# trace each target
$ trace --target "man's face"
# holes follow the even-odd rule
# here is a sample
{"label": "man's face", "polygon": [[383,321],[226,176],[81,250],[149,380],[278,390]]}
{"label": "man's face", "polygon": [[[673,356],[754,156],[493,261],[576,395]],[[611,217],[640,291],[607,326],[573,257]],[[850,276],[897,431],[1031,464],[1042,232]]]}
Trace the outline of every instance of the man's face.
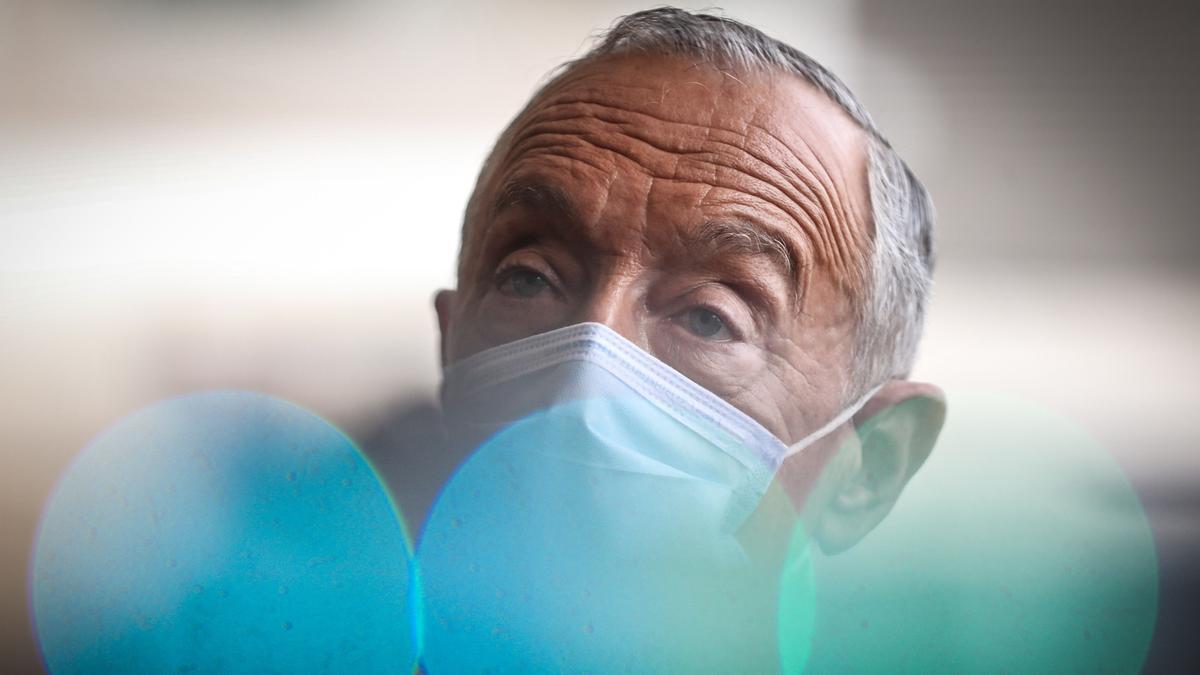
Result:
{"label": "man's face", "polygon": [[854,328],[852,309],[869,246],[869,206],[863,133],[834,102],[799,77],[723,71],[682,58],[633,56],[588,63],[555,83],[515,123],[481,181],[468,218],[456,293],[443,306],[444,360],[452,362],[489,347],[570,324],[589,321],[601,322],[748,414],[786,442],[795,441],[835,414],[844,404]]}

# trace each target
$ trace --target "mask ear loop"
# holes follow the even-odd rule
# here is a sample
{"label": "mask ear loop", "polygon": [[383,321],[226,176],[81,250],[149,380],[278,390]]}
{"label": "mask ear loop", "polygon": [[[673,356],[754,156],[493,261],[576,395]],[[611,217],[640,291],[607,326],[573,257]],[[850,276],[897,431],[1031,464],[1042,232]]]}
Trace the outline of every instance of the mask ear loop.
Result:
{"label": "mask ear loop", "polygon": [[783,457],[785,459],[803,450],[850,419],[882,388],[884,384],[879,384],[858,399],[850,406],[846,408],[824,425],[788,447]]}
{"label": "mask ear loop", "polygon": [[[850,419],[882,388],[883,384],[879,384],[867,392],[821,427],[807,435],[799,441],[787,447],[785,452],[771,470],[772,474],[788,458],[803,450]],[[764,487],[754,494],[740,493],[736,501],[727,512],[722,531],[726,533],[736,532],[755,509],[766,488]],[[767,476],[769,483],[770,475]]]}

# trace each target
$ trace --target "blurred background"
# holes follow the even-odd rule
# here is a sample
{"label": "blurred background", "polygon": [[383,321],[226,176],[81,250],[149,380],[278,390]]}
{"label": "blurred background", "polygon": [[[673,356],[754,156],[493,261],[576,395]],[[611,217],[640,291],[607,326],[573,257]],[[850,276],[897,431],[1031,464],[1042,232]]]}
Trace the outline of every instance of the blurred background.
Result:
{"label": "blurred background", "polygon": [[[433,291],[451,286],[461,212],[479,166],[493,139],[552,68],[586,48],[589,36],[644,4],[628,2],[406,2],[370,0],[0,0],[0,462],[0,664],[19,672],[39,667],[27,609],[27,563],[41,506],[73,454],[120,417],[167,396],[210,388],[247,388],[289,398],[358,436],[386,421],[392,411],[432,399],[438,378]],[[1200,179],[1200,41],[1193,11],[1183,3],[1151,7],[1093,2],[806,1],[723,3],[723,10],[818,57],[853,88],[932,192],[940,213],[940,262],[927,336],[916,376],[945,386],[953,409],[955,391],[989,389],[1029,399],[1080,425],[1115,455],[1149,513],[1160,557],[1160,616],[1147,670],[1166,672],[1200,669],[1192,636],[1200,621],[1200,426],[1194,382],[1200,371],[1200,239],[1193,210]]]}

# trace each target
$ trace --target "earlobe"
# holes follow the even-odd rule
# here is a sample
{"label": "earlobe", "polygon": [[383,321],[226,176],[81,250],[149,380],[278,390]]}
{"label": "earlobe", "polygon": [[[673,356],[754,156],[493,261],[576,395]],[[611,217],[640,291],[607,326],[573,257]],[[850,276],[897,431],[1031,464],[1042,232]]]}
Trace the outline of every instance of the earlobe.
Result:
{"label": "earlobe", "polygon": [[840,451],[839,463],[848,469],[821,509],[814,533],[824,552],[830,555],[850,548],[877,526],[891,510],[908,482],[924,462],[932,450],[945,418],[945,395],[934,385],[895,380],[885,385],[855,418],[856,434]]}
{"label": "earlobe", "polygon": [[448,339],[451,323],[452,305],[457,292],[443,289],[438,291],[435,295],[433,304],[437,315],[439,331],[439,346],[441,364],[444,368],[448,360]]}

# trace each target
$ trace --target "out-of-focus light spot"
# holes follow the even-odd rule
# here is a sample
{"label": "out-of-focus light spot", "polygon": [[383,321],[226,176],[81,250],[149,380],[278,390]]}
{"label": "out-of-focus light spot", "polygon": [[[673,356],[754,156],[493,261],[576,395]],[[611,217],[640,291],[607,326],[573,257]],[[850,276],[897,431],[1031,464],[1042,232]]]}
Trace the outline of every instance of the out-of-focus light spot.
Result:
{"label": "out-of-focus light spot", "polygon": [[33,556],[31,597],[37,634],[47,668],[53,673],[146,672],[402,672],[412,670],[418,649],[410,613],[410,548],[400,516],[378,478],[352,442],[331,425],[297,406],[263,395],[220,391],[166,401],[129,417],[94,441],[65,473],[45,509]]}
{"label": "out-of-focus light spot", "polygon": [[783,491],[769,490],[754,515],[737,534],[722,532],[710,504],[726,493],[719,477],[700,478],[652,451],[664,443],[680,449],[696,446],[683,426],[675,436],[652,403],[639,398],[599,398],[569,402],[525,417],[484,442],[450,480],[432,511],[418,549],[425,612],[423,665],[431,672],[769,672],[778,670],[776,598],[781,562],[796,515]]}
{"label": "out-of-focus light spot", "polygon": [[1137,496],[1108,452],[1069,422],[1033,403],[1005,396],[952,389],[949,423],[930,459],[879,528],[847,553],[813,560],[817,609],[810,672],[1083,672],[1136,673],[1141,669],[1154,627],[1157,608],[1157,563],[1153,537]]}
{"label": "out-of-focus light spot", "polygon": [[811,652],[815,618],[815,591],[812,562],[812,541],[802,524],[797,524],[789,545],[780,577],[777,633],[779,645],[781,672],[791,674],[804,672]]}

